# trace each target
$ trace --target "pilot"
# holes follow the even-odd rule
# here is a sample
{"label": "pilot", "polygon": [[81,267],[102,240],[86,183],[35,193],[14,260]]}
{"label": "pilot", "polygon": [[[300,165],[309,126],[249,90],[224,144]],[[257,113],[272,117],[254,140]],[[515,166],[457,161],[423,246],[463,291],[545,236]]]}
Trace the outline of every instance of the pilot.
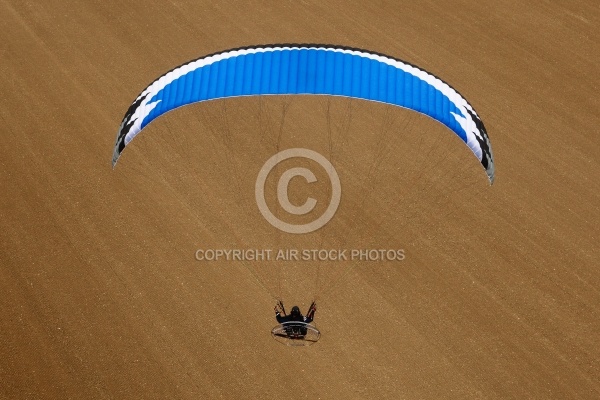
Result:
{"label": "pilot", "polygon": [[[282,324],[286,330],[286,333],[291,336],[305,336],[307,332],[306,324],[311,323],[314,319],[314,315],[316,311],[316,305],[313,301],[308,311],[306,316],[303,316],[298,306],[293,306],[290,315],[285,315],[285,311],[282,302],[275,306],[276,320],[277,318],[278,323]],[[297,321],[297,325],[293,323]]]}

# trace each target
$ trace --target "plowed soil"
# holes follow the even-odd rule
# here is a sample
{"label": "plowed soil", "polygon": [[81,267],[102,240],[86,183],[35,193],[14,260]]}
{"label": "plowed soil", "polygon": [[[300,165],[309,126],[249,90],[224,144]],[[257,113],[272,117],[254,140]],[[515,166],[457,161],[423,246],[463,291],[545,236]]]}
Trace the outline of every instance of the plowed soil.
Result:
{"label": "plowed soil", "polygon": [[[600,399],[600,101],[600,8],[595,0],[361,2],[357,1],[250,2],[69,0],[0,1],[0,398],[80,398],[273,399],[278,398],[455,399]],[[327,43],[367,49],[408,61],[443,78],[470,101],[487,126],[496,158],[497,180],[491,187],[475,156],[441,124],[407,110],[356,100],[310,96],[233,99],[190,105],[155,120],[128,146],[114,171],[110,164],[116,131],[129,104],[153,79],[189,60],[230,48],[271,43]],[[278,151],[294,147],[310,148],[329,158],[340,176],[343,197],[338,212],[325,227],[306,235],[287,234],[272,227],[261,215],[255,202],[254,183],[263,163]],[[404,251],[404,260],[295,260],[199,261],[195,256],[198,249],[287,250],[395,249]],[[289,348],[272,339],[269,332],[276,323],[272,309],[278,297],[305,310],[313,299],[318,300],[316,323],[323,336],[313,347]],[[331,193],[325,172],[316,168],[317,184],[293,180],[288,191],[292,202],[301,205],[308,196],[318,199],[317,215]],[[304,217],[291,216],[276,205],[277,174],[294,165],[282,163],[267,181],[267,201],[280,218],[302,223]]]}

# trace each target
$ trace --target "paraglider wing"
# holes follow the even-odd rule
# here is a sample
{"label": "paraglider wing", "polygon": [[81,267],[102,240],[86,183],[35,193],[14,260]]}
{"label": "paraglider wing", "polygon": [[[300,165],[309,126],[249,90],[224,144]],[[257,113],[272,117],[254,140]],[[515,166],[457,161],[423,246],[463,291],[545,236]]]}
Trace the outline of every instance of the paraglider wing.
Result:
{"label": "paraglider wing", "polygon": [[437,77],[408,63],[368,51],[321,45],[288,45],[255,47],[226,51],[192,61],[174,69],[150,84],[131,105],[122,122],[117,135],[112,162],[114,167],[124,148],[142,129],[157,117],[175,108],[196,102],[240,96],[304,94],[342,96],[380,102],[407,108],[424,114],[442,123],[462,139],[480,161],[492,184],[494,179],[494,164],[490,141],[482,121],[468,102],[456,91]]}

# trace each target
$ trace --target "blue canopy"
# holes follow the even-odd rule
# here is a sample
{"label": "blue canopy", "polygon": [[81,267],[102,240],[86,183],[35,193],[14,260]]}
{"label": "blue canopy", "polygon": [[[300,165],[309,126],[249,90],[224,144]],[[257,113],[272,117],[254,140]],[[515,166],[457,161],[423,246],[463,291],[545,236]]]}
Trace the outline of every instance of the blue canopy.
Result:
{"label": "blue canopy", "polygon": [[303,94],[341,96],[380,102],[407,108],[426,115],[442,123],[463,140],[480,161],[487,173],[491,184],[494,179],[494,166],[491,145],[483,123],[469,103],[456,91],[440,79],[425,71],[407,63],[385,56],[365,51],[331,46],[320,46],[289,45],[283,46],[253,47],[222,52],[195,60],[176,68],[159,78],[147,87],[131,105],[124,118],[118,132],[113,155],[113,167],[126,145],[149,123],[163,114],[178,107],[197,102],[240,96],[281,95],[298,95]]}

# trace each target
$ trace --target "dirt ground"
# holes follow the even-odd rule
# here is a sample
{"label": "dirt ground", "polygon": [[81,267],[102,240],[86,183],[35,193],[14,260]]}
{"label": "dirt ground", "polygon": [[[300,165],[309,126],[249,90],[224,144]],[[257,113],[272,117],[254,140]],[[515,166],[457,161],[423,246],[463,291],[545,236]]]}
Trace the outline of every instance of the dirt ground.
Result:
{"label": "dirt ground", "polygon": [[[475,398],[600,399],[600,100],[600,8],[595,0],[526,1],[315,1],[245,2],[92,0],[0,1],[0,398],[192,398],[273,399],[277,398],[404,399]],[[127,108],[142,89],[161,74],[189,60],[228,48],[270,43],[328,43],[367,49],[411,62],[445,79],[471,102],[487,126],[496,158],[497,180],[491,188],[477,160],[444,126],[409,111],[357,100],[297,97],[231,99],[187,106],[155,120],[125,150],[116,170],[110,164],[116,131]],[[263,218],[255,203],[254,184],[262,164],[279,150],[305,146],[329,158],[341,178],[342,200],[334,219],[319,230],[302,236],[278,231]],[[197,249],[403,249],[403,261],[197,261]],[[308,348],[288,348],[270,338],[276,297],[305,308],[316,298],[321,341]],[[308,186],[300,181],[289,187],[291,200],[302,203],[308,194],[323,201],[331,192],[321,170],[318,185]],[[267,182],[267,201],[274,206],[276,179]]]}

